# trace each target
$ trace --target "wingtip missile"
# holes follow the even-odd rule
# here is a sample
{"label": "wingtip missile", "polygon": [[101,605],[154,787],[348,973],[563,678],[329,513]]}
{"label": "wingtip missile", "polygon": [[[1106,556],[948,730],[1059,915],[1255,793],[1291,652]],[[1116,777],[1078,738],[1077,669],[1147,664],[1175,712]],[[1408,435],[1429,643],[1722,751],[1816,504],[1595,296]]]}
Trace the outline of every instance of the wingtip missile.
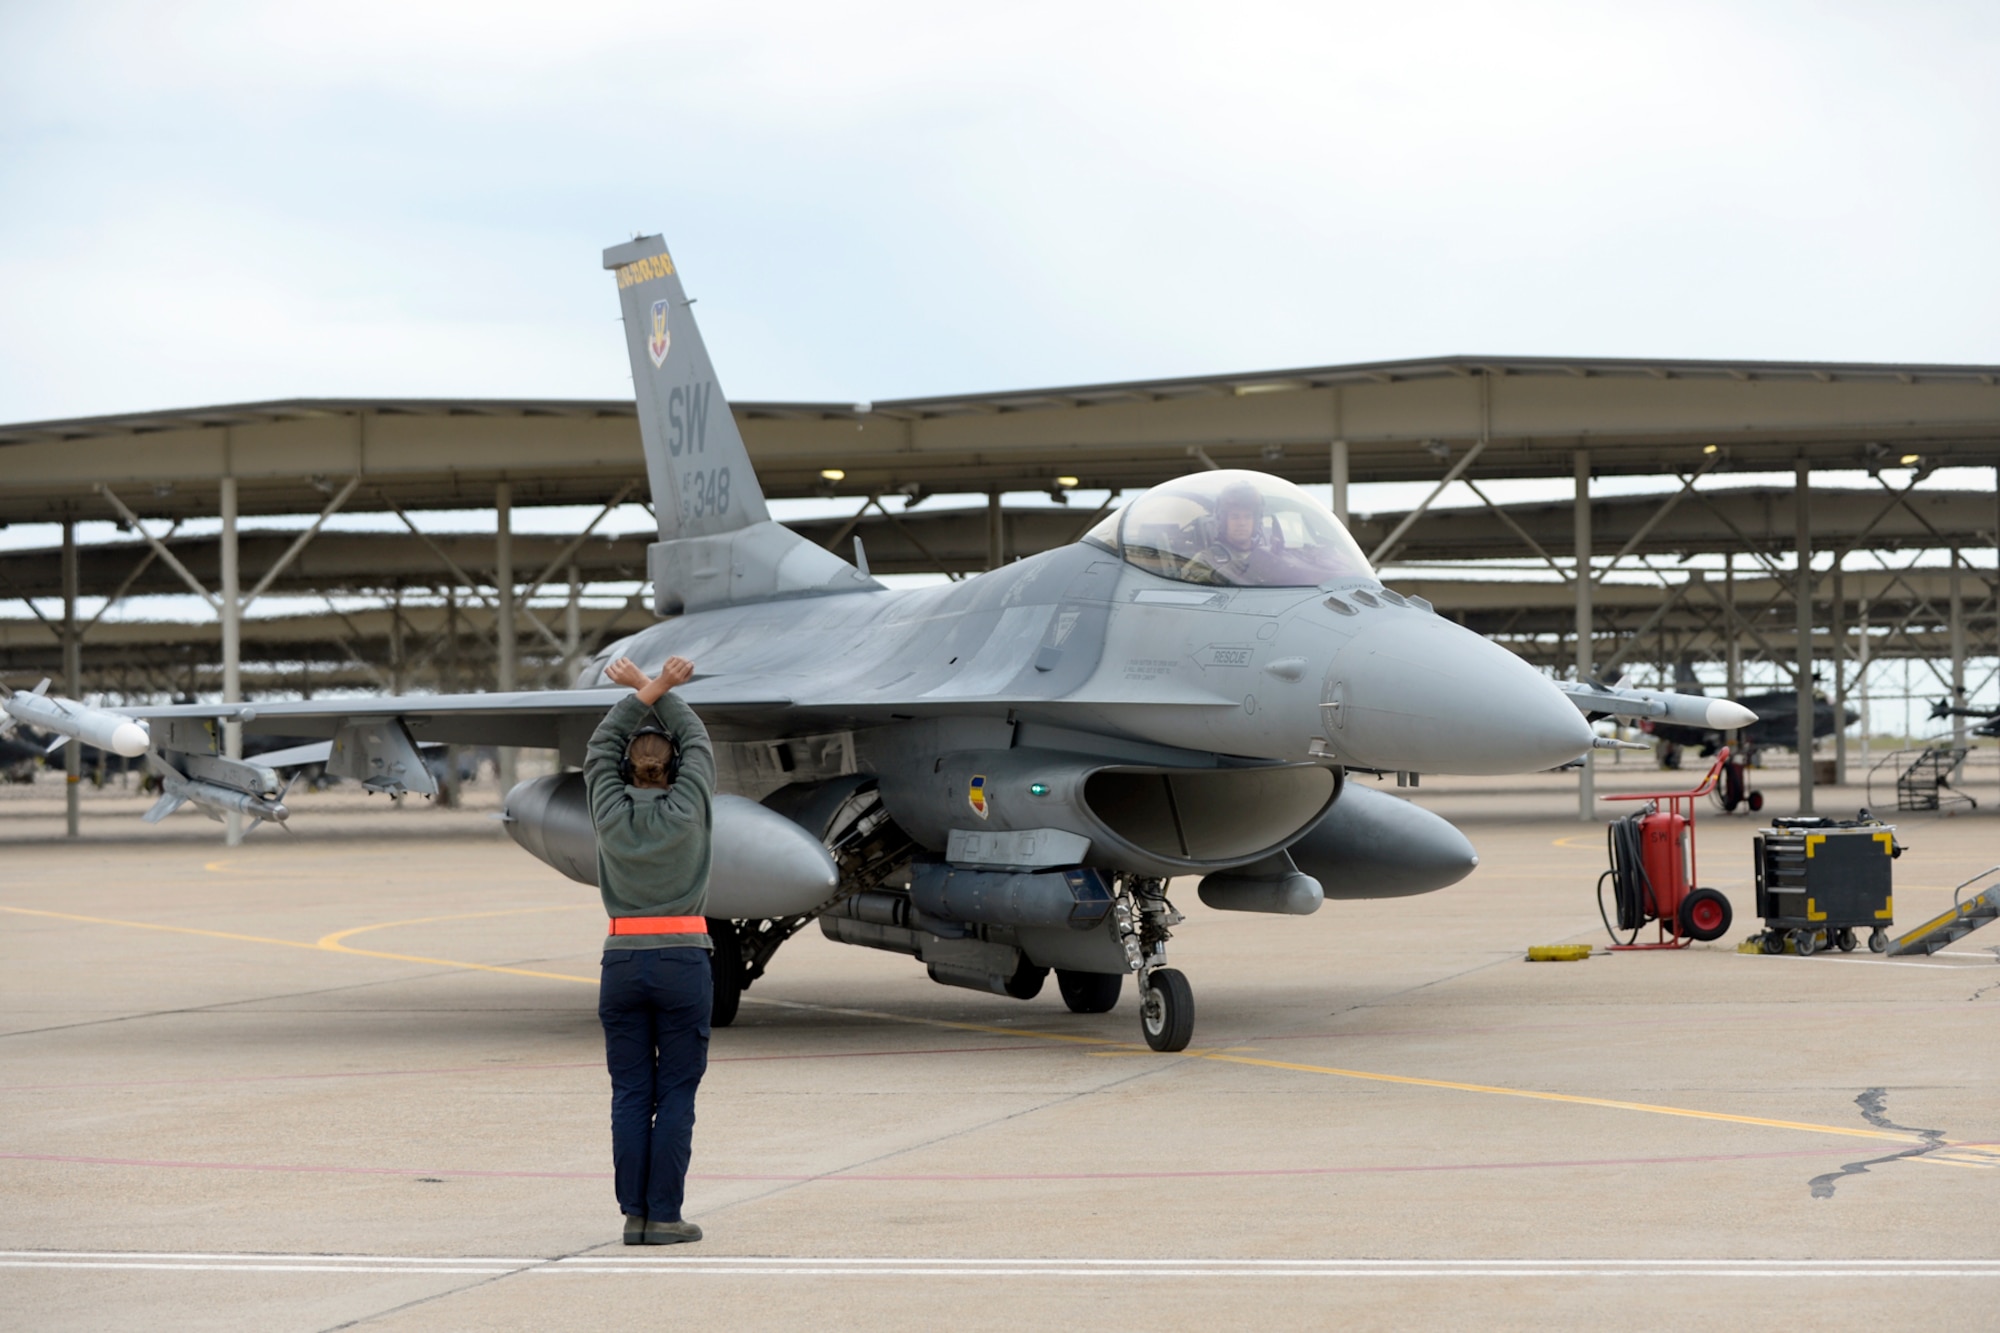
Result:
{"label": "wingtip missile", "polygon": [[34,691],[15,691],[0,703],[10,721],[55,733],[59,737],[76,740],[130,758],[144,754],[150,747],[150,735],[143,724],[123,714],[96,708],[66,698],[46,695],[46,680]]}
{"label": "wingtip missile", "polygon": [[1673,724],[1727,731],[1742,729],[1757,721],[1757,713],[1739,703],[1728,699],[1641,688],[1629,688],[1592,683],[1556,682],[1557,687],[1581,710],[1590,715],[1648,718]]}
{"label": "wingtip missile", "polygon": [[1758,720],[1758,716],[1753,710],[1732,700],[1718,698],[1708,701],[1706,712],[1707,724],[1712,728],[1724,731],[1738,730],[1751,725]]}

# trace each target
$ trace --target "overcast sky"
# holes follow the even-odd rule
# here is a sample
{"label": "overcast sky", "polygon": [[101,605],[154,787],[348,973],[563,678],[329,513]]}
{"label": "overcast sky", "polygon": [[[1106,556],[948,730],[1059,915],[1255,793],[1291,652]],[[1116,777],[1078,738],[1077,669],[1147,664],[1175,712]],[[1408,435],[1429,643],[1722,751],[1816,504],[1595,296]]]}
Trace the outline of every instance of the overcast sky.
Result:
{"label": "overcast sky", "polygon": [[0,422],[298,395],[625,396],[631,389],[601,248],[643,230],[667,234],[731,396],[839,401],[1466,352],[2000,363],[1999,171],[2000,6],[1967,4],[1056,6],[381,4],[38,4],[0,3]]}

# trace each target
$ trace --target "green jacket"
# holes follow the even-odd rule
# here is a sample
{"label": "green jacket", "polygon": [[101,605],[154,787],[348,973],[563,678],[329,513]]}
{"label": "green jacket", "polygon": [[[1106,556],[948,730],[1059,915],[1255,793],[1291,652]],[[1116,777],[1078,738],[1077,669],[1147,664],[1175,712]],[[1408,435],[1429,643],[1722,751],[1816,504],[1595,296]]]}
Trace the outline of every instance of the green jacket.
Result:
{"label": "green jacket", "polygon": [[[649,709],[632,694],[614,705],[589,741],[583,773],[598,844],[598,882],[608,916],[704,916],[711,861],[712,798],[715,778],[714,754],[705,727],[685,703],[670,692]],[[630,736],[654,720],[670,735],[680,757],[679,775],[668,791],[634,787],[624,782],[620,770]],[[712,947],[708,935],[698,934],[606,936],[606,948]]]}

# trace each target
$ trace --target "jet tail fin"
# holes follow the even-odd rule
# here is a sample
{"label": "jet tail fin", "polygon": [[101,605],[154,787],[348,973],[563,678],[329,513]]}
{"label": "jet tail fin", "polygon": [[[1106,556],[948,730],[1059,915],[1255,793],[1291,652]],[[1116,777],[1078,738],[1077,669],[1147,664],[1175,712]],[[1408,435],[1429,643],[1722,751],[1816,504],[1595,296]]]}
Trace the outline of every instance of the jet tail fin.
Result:
{"label": "jet tail fin", "polygon": [[644,452],[660,540],[649,548],[648,566],[660,615],[747,602],[881,587],[843,560],[773,522],[740,432],[721,390],[676,267],[662,238],[655,234],[604,250],[603,265],[617,276]]}
{"label": "jet tail fin", "polygon": [[616,273],[648,473],[662,541],[730,532],[770,518],[736,422],[721,391],[678,272],[661,237],[649,236],[604,251],[604,267]]}

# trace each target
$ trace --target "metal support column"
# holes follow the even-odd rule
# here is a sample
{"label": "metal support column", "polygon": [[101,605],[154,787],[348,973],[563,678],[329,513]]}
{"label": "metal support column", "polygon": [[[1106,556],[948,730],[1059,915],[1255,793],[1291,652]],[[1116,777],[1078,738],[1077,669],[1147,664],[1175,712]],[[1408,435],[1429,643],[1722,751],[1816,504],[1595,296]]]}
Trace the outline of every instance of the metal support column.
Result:
{"label": "metal support column", "polygon": [[1003,557],[1003,524],[1001,494],[997,489],[988,492],[987,533],[987,556],[986,567],[988,571],[999,568]]}
{"label": "metal support column", "polygon": [[1350,465],[1348,440],[1336,439],[1331,442],[1330,470],[1331,490],[1331,506],[1335,515],[1344,527],[1350,522],[1349,496]]}
{"label": "metal support column", "polygon": [[405,671],[406,660],[402,598],[402,588],[398,586],[392,590],[389,608],[388,645],[389,686],[391,694],[400,696],[408,691],[408,683]]}
{"label": "metal support column", "polygon": [[1829,620],[1831,660],[1833,675],[1832,703],[1835,730],[1834,738],[1835,786],[1845,786],[1848,780],[1847,731],[1846,725],[1847,661],[1843,568],[1841,555],[1837,554],[1833,565]]}
{"label": "metal support column", "polygon": [[[511,533],[511,482],[499,482],[495,489],[496,521],[496,561],[495,565],[497,662],[496,688],[503,693],[516,690],[517,639],[515,625],[515,590]],[[498,780],[503,795],[513,787],[517,778],[517,750],[510,745],[498,749]]]}
{"label": "metal support column", "polygon": [[1812,593],[1810,505],[1810,465],[1802,459],[1795,466],[1795,542],[1797,557],[1794,592],[1795,597],[1797,742],[1799,795],[1798,814],[1814,814],[1813,732],[1816,703],[1812,673]]}
{"label": "metal support column", "polygon": [[568,595],[564,615],[564,648],[562,661],[560,685],[566,687],[571,684],[581,649],[581,627],[580,602],[582,583],[578,567],[573,564],[568,567]]}
{"label": "metal support column", "polygon": [[[1952,707],[1962,709],[1966,702],[1965,675],[1966,643],[1960,553],[1956,547],[1949,552],[1951,561],[1948,578],[1948,628],[1951,672]],[[1955,714],[1952,719],[1952,744],[1959,747],[1966,744],[1966,717]]]}
{"label": "metal support column", "polygon": [[[219,509],[221,518],[219,607],[223,664],[223,694],[225,703],[241,703],[241,597],[238,534],[238,500],[237,479],[231,474],[220,479]],[[242,723],[233,719],[226,722],[224,731],[225,753],[234,760],[242,757]],[[244,832],[241,813],[231,812],[226,819],[226,843],[233,847],[240,843]]]}
{"label": "metal support column", "polygon": [[[1574,525],[1576,610],[1575,669],[1577,682],[1589,682],[1593,669],[1593,575],[1592,564],[1593,546],[1589,491],[1590,465],[1588,450],[1577,450],[1574,456]],[[1594,786],[1594,751],[1585,751],[1579,773],[1579,818],[1588,821],[1596,817]]]}
{"label": "metal support column", "polygon": [[[65,520],[63,524],[62,573],[64,612],[62,643],[64,684],[63,691],[72,699],[80,699],[82,692],[77,604],[79,593],[78,557],[75,540],[75,520]],[[64,748],[66,835],[72,838],[80,836],[81,743],[72,739]]]}
{"label": "metal support column", "polygon": [[1871,730],[1870,696],[1868,675],[1870,662],[1869,600],[1864,597],[1859,601],[1857,620],[1858,639],[1856,683],[1860,716],[1859,733],[1862,765],[1865,773],[1870,766]]}
{"label": "metal support column", "polygon": [[1725,593],[1726,677],[1725,692],[1730,699],[1739,699],[1743,692],[1741,644],[1736,608],[1733,552],[1726,552],[1725,557]]}

